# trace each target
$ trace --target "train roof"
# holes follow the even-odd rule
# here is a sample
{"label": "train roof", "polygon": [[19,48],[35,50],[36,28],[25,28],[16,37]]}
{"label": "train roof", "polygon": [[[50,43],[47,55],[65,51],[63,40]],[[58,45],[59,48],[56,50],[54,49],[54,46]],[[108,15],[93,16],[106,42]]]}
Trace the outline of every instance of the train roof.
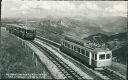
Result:
{"label": "train roof", "polygon": [[65,36],[64,39],[68,41],[72,42],[81,46],[85,47],[90,50],[94,52],[102,52],[110,50],[106,47],[104,46],[106,45],[95,44],[97,43],[92,43],[91,41],[82,39],[76,38],[69,36]]}
{"label": "train roof", "polygon": [[74,43],[78,44],[82,46],[84,46],[84,41],[78,38],[67,36],[65,36],[64,39]]}
{"label": "train roof", "polygon": [[30,27],[23,25],[11,24],[6,24],[9,25],[16,27],[21,28],[28,30],[35,30],[35,28]]}

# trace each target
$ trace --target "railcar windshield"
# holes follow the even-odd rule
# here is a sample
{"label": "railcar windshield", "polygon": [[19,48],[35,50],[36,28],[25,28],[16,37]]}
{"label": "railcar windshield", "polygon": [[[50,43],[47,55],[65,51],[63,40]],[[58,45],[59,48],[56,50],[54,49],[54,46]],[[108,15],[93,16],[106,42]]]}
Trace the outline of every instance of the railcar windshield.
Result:
{"label": "railcar windshield", "polygon": [[90,52],[86,51],[86,56],[89,57],[89,53]]}
{"label": "railcar windshield", "polygon": [[65,41],[65,46],[67,46],[67,43]]}
{"label": "railcar windshield", "polygon": [[67,44],[67,47],[70,48],[70,44]]}
{"label": "railcar windshield", "polygon": [[77,50],[80,54],[80,48],[77,48]]}
{"label": "railcar windshield", "polygon": [[99,60],[101,60],[105,59],[105,54],[100,54],[99,56]]}
{"label": "railcar windshield", "polygon": [[71,45],[71,49],[73,50],[73,45]]}
{"label": "railcar windshield", "polygon": [[81,53],[85,55],[85,50],[81,49]]}
{"label": "railcar windshield", "polygon": [[27,30],[27,33],[34,33],[34,30]]}
{"label": "railcar windshield", "polygon": [[110,59],[110,54],[106,54],[106,59]]}
{"label": "railcar windshield", "polygon": [[74,51],[77,51],[77,49],[75,45],[74,47]]}

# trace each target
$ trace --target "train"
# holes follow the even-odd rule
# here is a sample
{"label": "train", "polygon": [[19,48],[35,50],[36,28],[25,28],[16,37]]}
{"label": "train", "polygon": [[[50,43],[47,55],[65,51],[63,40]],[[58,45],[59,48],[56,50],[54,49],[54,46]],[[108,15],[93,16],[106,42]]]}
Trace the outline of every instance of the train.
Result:
{"label": "train", "polygon": [[34,40],[36,36],[36,29],[34,28],[28,27],[24,25],[12,24],[6,24],[6,30],[10,33],[15,35],[23,39],[28,40]]}
{"label": "train", "polygon": [[[97,68],[103,68],[107,66],[110,66],[112,62],[112,51],[103,44],[102,45],[100,44],[94,43],[88,40],[83,40],[74,38],[70,36],[71,37],[67,36],[64,36],[64,37],[61,41],[60,45],[56,44],[57,43],[53,43],[53,41],[45,40],[49,43],[53,45],[58,45],[57,47],[59,47],[60,51],[65,52],[63,53],[67,54],[83,63],[83,64],[87,64],[91,67],[96,69]],[[38,37],[37,35],[36,37],[36,30],[33,28],[29,28],[25,26],[13,24],[7,24],[6,28],[9,33],[11,33],[23,39],[28,40],[34,40],[35,37],[39,38]]]}
{"label": "train", "polygon": [[62,39],[61,38],[61,43],[60,50],[65,53],[78,60],[84,64],[87,64],[94,69],[102,69],[106,67],[106,66],[110,66],[112,61],[112,51],[110,50],[106,47],[104,46],[106,45],[101,45],[94,43],[93,43],[88,40],[77,39],[72,37],[66,36]]}

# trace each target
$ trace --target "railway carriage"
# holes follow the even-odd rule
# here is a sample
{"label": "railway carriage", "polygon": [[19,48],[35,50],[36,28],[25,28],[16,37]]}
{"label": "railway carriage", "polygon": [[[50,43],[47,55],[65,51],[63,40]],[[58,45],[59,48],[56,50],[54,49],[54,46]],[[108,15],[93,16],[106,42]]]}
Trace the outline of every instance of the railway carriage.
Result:
{"label": "railway carriage", "polygon": [[82,63],[87,64],[92,67],[95,68],[100,68],[104,67],[109,66],[111,65],[112,53],[109,49],[103,46],[101,46],[97,44],[91,43],[90,41],[84,40],[85,41],[81,40],[77,40],[70,37],[65,37],[65,38],[61,40],[61,45],[60,50],[66,53],[71,56],[75,57],[75,59],[77,59],[82,62]]}
{"label": "railway carriage", "polygon": [[11,33],[23,39],[30,40],[34,40],[34,39],[36,35],[36,30],[34,28],[30,28],[25,26],[22,26],[14,24],[7,24],[6,26],[6,30],[10,32],[8,33]]}

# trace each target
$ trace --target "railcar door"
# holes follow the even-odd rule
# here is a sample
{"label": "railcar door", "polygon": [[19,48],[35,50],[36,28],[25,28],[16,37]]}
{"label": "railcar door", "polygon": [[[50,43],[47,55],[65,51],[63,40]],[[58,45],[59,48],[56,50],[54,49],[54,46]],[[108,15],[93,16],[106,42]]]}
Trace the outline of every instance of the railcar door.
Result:
{"label": "railcar door", "polygon": [[92,53],[92,57],[91,62],[92,60],[91,65],[95,67],[96,67],[97,59],[97,54],[96,53]]}

